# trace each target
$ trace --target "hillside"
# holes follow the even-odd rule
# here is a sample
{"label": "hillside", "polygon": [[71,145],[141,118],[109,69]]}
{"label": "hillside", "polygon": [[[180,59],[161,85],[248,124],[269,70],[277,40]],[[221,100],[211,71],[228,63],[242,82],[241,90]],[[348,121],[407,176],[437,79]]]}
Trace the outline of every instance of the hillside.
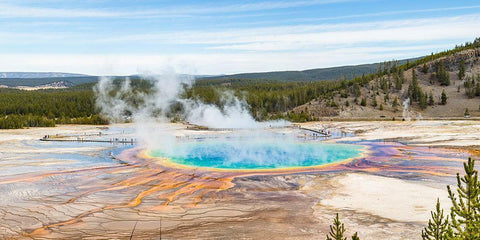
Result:
{"label": "hillside", "polygon": [[[314,81],[329,80],[345,78],[349,79],[364,74],[368,74],[375,73],[377,70],[383,63],[374,63],[370,64],[366,64],[350,66],[343,66],[327,68],[322,68],[299,71],[282,71],[268,72],[250,73],[246,73],[199,78],[199,80],[216,80],[220,81],[237,80],[264,80],[284,82],[291,81]],[[413,59],[408,59],[397,61],[401,64],[418,59],[417,57]]]}
{"label": "hillside", "polygon": [[[336,91],[330,98],[315,99],[293,109],[295,113],[309,115],[313,119],[328,117],[350,119],[354,118],[365,119],[442,118],[463,118],[467,108],[470,117],[480,117],[480,48],[476,47],[472,49],[467,49],[432,60],[426,61],[422,64],[396,72],[388,71],[388,73],[375,76],[365,84],[353,85],[346,90]],[[445,91],[447,97],[446,104],[442,104],[442,91]],[[418,81],[418,91],[415,91],[413,73]],[[459,73],[463,64],[465,76],[460,79]]]}

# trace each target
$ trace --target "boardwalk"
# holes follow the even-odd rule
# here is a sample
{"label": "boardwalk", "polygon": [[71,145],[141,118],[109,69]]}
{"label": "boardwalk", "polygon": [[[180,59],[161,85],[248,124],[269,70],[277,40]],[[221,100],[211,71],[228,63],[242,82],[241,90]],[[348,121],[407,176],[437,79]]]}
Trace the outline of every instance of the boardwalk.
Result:
{"label": "boardwalk", "polygon": [[100,139],[87,139],[82,137],[68,136],[60,136],[56,135],[50,136],[51,135],[47,135],[42,138],[38,140],[42,141],[46,141],[65,142],[87,142],[108,143],[117,143],[128,144],[132,144],[136,143],[136,140],[132,138],[128,139],[129,138],[120,138]]}
{"label": "boardwalk", "polygon": [[118,143],[133,144],[137,142],[132,139],[130,140],[104,140],[86,139],[57,139],[49,138],[45,139],[43,138],[39,140],[42,141],[47,141],[66,142],[95,142],[114,143]]}
{"label": "boardwalk", "polygon": [[302,127],[299,128],[302,130],[308,131],[318,134],[323,135],[323,137],[331,137],[331,133],[330,135],[329,133],[322,130],[318,130]]}

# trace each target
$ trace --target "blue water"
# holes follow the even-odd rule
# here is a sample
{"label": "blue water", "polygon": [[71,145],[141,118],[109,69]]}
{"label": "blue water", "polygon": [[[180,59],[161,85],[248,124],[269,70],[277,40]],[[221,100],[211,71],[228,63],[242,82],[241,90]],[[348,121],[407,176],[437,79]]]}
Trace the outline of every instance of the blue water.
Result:
{"label": "blue water", "polygon": [[150,152],[151,156],[156,157],[167,157],[173,162],[179,164],[196,167],[206,167],[222,169],[267,169],[318,166],[343,161],[349,158],[358,157],[362,150],[362,146],[345,144],[338,144],[294,142],[276,142],[272,140],[266,141],[240,141],[236,140],[219,142],[210,140],[211,141],[189,142],[179,143],[167,150],[158,149]]}

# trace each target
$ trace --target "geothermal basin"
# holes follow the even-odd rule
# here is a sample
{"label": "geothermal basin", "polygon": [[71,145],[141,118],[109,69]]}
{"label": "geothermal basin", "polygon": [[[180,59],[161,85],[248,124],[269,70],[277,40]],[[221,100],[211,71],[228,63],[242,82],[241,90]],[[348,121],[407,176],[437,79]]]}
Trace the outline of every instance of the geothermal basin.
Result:
{"label": "geothermal basin", "polygon": [[[470,155],[478,159],[480,142],[480,121],[365,122],[319,122],[303,124],[302,127],[350,133],[334,138],[316,137],[302,130],[291,128],[256,131],[197,131],[180,124],[167,124],[145,132],[151,132],[152,145],[100,142],[38,141],[44,135],[58,136],[62,140],[74,140],[80,137],[94,140],[127,139],[138,138],[133,125],[125,124],[106,127],[72,125],[49,128],[6,130],[0,132],[0,239],[131,239],[210,239],[323,239],[337,212],[349,233],[358,232],[362,239],[421,239],[421,230],[425,225],[438,197],[444,209],[449,208],[446,185],[455,183],[455,174],[462,171],[462,164]],[[163,135],[155,131],[162,126],[175,136],[162,143]]]}

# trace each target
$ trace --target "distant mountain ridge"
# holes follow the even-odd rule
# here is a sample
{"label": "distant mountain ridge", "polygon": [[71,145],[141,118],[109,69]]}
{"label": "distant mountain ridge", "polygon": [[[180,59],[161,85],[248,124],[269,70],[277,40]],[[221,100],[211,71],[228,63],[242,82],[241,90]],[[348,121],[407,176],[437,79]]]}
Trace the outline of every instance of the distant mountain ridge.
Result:
{"label": "distant mountain ridge", "polygon": [[86,77],[90,75],[80,74],[71,73],[55,72],[0,72],[0,78],[47,78],[68,77]]}
{"label": "distant mountain ridge", "polygon": [[[311,69],[300,71],[282,71],[270,72],[244,73],[228,75],[196,75],[180,74],[179,77],[192,77],[198,80],[213,80],[222,82],[232,80],[262,80],[283,82],[292,81],[318,81],[344,78],[348,79],[365,74],[375,73],[382,63],[373,63],[368,64]],[[93,83],[98,81],[99,76],[93,76],[81,74],[57,72],[0,72],[0,85],[10,88],[22,86],[29,87],[42,87],[45,85],[61,82],[65,83],[65,87],[69,87],[87,83]],[[413,61],[418,58],[399,60],[398,63],[402,64],[408,61]],[[127,76],[110,76],[116,78],[123,78]],[[133,75],[127,77],[135,78],[141,75]]]}
{"label": "distant mountain ridge", "polygon": [[[247,73],[234,74],[199,78],[201,80],[231,80],[235,79],[256,80],[265,80],[288,81],[317,81],[338,79],[343,78],[350,79],[356,76],[360,76],[363,74],[368,74],[375,73],[382,63],[370,63],[372,64],[367,64],[343,66],[326,68],[320,68],[297,71],[277,71],[269,72]],[[408,61],[412,62],[420,58],[412,58],[410,59],[397,60],[399,65],[406,63]]]}

